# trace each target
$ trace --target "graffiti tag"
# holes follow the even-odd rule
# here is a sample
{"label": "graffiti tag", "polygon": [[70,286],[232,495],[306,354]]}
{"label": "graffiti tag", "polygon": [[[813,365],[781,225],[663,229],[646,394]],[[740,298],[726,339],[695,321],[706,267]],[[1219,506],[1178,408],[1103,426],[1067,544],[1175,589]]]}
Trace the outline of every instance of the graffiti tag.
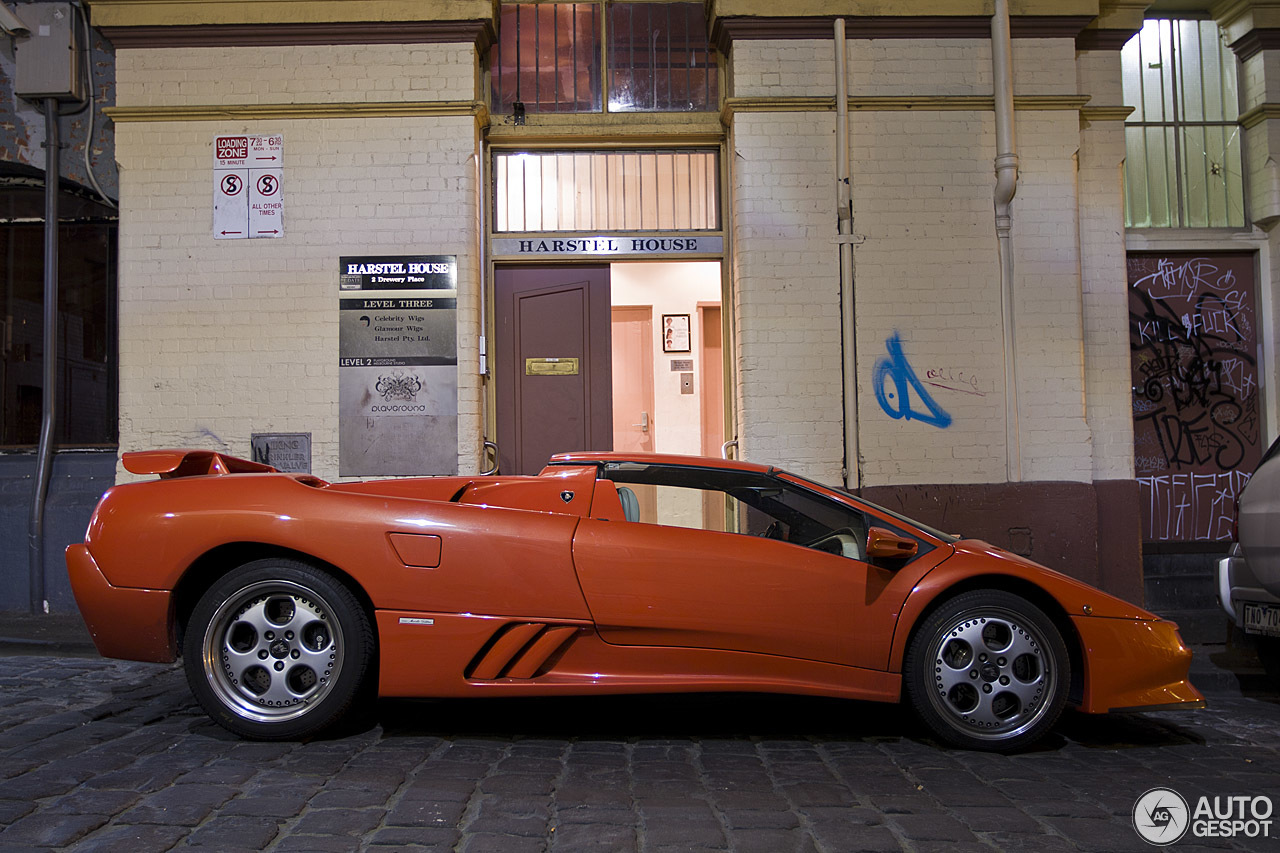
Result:
{"label": "graffiti tag", "polygon": [[[916,420],[944,429],[952,423],[952,417],[935,402],[905,357],[899,332],[895,331],[886,341],[887,356],[882,356],[876,361],[873,371],[873,386],[876,398],[883,411],[894,419]],[[926,410],[920,411],[912,406],[912,392]]]}
{"label": "graffiti tag", "polygon": [[[1253,306],[1252,257],[1247,255],[1190,258],[1135,256],[1129,258],[1129,294],[1135,440],[1135,467],[1139,482],[1150,499],[1143,504],[1145,534],[1148,541],[1214,539],[1229,535],[1230,500],[1257,465],[1260,452],[1256,329]],[[1215,500],[1205,497],[1216,485]]]}

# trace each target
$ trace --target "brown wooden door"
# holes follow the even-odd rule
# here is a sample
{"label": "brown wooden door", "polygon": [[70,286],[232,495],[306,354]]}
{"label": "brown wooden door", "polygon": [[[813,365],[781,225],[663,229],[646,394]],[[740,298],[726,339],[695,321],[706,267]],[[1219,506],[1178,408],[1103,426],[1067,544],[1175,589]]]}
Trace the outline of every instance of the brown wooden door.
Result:
{"label": "brown wooden door", "polygon": [[499,469],[502,474],[537,474],[553,453],[577,450],[607,450],[612,448],[610,317],[609,267],[605,266],[498,268],[495,274],[496,367]]}

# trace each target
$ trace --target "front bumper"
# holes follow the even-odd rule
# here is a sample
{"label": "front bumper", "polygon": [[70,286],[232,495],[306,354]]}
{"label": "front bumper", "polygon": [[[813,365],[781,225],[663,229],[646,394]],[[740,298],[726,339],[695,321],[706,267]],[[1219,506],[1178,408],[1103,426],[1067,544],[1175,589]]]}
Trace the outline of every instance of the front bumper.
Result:
{"label": "front bumper", "polygon": [[1084,656],[1084,686],[1081,710],[1088,713],[1107,713],[1113,711],[1194,708],[1204,707],[1204,697],[1188,680],[1192,652],[1182,641],[1174,623],[1163,620],[1148,620],[1083,616],[1073,616],[1072,621],[1082,641]]}
{"label": "front bumper", "polygon": [[73,544],[66,549],[66,559],[72,588],[77,604],[100,654],[104,657],[153,662],[171,662],[177,657],[171,627],[170,591],[115,587],[106,579],[87,547],[82,544]]}

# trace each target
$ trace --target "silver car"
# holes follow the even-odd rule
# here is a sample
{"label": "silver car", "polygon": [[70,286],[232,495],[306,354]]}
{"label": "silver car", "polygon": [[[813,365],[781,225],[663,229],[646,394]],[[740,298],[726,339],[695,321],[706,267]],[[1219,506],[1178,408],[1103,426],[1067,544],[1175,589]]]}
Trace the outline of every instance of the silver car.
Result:
{"label": "silver car", "polygon": [[1238,537],[1229,554],[1217,563],[1217,594],[1219,602],[1228,617],[1246,633],[1259,637],[1259,650],[1269,670],[1274,670],[1276,658],[1280,658],[1280,438],[1267,451],[1238,500]]}

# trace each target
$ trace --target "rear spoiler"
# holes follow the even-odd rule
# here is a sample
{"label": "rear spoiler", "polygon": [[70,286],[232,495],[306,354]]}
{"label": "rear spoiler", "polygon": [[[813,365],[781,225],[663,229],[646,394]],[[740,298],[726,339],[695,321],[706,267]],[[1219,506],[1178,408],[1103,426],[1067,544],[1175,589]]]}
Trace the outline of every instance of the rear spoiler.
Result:
{"label": "rear spoiler", "polygon": [[181,450],[175,449],[132,452],[123,453],[122,460],[125,470],[135,474],[157,474],[163,479],[192,476],[246,473],[277,473],[277,468],[209,450]]}

